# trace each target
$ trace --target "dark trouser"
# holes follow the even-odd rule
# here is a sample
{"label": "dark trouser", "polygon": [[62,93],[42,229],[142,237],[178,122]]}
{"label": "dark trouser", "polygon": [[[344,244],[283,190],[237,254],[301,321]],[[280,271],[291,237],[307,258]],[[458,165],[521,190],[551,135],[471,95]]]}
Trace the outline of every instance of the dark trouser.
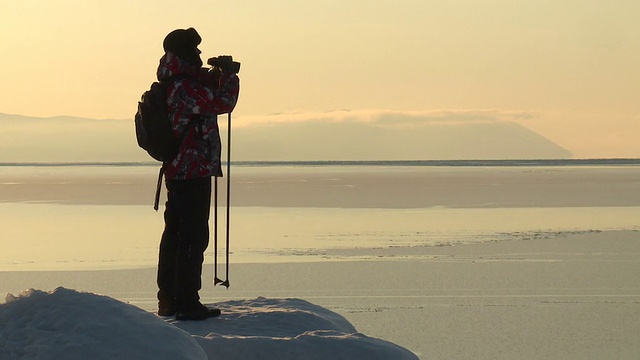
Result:
{"label": "dark trouser", "polygon": [[159,289],[158,298],[161,303],[172,304],[179,308],[199,300],[198,292],[201,288],[201,276],[204,259],[204,253],[209,241],[209,229],[208,222],[210,213],[211,191],[211,177],[197,179],[179,180],[168,180],[166,184],[168,191],[168,198],[164,215],[165,221],[165,227],[160,244],[157,280]]}

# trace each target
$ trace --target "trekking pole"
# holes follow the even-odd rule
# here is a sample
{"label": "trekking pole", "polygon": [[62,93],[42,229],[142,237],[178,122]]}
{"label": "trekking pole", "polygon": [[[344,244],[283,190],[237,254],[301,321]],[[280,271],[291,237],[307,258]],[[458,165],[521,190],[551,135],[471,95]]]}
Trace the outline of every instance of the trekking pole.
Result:
{"label": "trekking pole", "polygon": [[213,220],[214,224],[213,228],[214,234],[214,287],[218,284],[224,282],[218,278],[217,272],[218,268],[218,256],[217,252],[218,248],[218,178],[216,175],[214,182],[214,218]]}
{"label": "trekking pole", "polygon": [[230,242],[230,189],[231,181],[230,183],[231,157],[231,111],[228,114],[228,121],[227,144],[227,186],[226,209],[226,260],[226,279],[220,283],[220,284],[228,289],[230,285],[229,280],[229,262],[230,248],[229,250]]}

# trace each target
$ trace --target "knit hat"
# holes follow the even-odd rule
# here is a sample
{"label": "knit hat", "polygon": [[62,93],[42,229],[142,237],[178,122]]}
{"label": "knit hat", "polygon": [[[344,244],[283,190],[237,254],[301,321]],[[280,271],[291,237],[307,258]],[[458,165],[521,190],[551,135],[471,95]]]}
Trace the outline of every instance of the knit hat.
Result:
{"label": "knit hat", "polygon": [[187,29],[177,29],[169,33],[165,38],[163,42],[163,47],[165,52],[171,52],[180,58],[194,65],[201,66],[203,65],[202,61],[199,55],[200,51],[196,48],[201,42],[201,37],[194,28],[189,28]]}

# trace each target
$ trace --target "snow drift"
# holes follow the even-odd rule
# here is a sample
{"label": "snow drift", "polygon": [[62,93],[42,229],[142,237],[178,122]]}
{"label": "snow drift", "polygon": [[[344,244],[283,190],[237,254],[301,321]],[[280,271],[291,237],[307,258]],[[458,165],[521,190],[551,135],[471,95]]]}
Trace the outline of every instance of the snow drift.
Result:
{"label": "snow drift", "polygon": [[136,307],[105,296],[61,288],[49,292],[30,289],[17,296],[6,295],[6,303],[0,305],[0,359],[132,359],[320,359],[418,359],[411,352],[391,343],[361,335],[344,317],[300,299],[273,299],[259,298],[254,300],[232,301],[216,304],[224,314],[218,318],[195,322],[179,322],[169,319],[163,319]]}

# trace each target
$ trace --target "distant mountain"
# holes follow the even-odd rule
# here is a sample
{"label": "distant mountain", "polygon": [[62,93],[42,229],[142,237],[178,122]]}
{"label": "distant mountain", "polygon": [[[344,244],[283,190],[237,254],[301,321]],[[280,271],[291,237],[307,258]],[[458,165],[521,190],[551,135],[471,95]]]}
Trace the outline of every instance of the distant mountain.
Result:
{"label": "distant mountain", "polygon": [[344,122],[309,121],[300,123],[284,123],[248,126],[233,133],[233,150],[238,159],[252,159],[257,157],[261,160],[317,160],[321,159],[340,160],[421,160],[436,159],[440,160],[461,159],[548,159],[571,158],[570,152],[538,134],[514,122],[478,122],[452,124],[431,123],[415,126],[381,126],[364,122]]}
{"label": "distant mountain", "polygon": [[[414,114],[387,113],[372,120],[370,116],[363,120],[356,113],[345,118],[343,114],[333,119],[331,113],[316,117],[312,114],[300,119],[286,116],[266,117],[262,121],[252,122],[240,117],[234,119],[232,156],[235,161],[256,160],[268,161],[307,160],[378,160],[479,159],[546,159],[571,158],[571,152],[515,122],[479,115],[477,119],[466,113],[464,119],[433,118]],[[0,114],[0,162],[142,161],[151,159],[136,145],[133,120],[101,120],[70,117],[35,118],[16,115]],[[221,116],[222,138],[225,143],[225,122]]]}
{"label": "distant mountain", "polygon": [[40,118],[15,115],[0,114],[0,162],[75,162],[94,161],[98,162],[107,161],[144,161],[149,159],[143,151],[138,148],[135,138],[133,120],[100,120],[62,116],[47,118]]}

